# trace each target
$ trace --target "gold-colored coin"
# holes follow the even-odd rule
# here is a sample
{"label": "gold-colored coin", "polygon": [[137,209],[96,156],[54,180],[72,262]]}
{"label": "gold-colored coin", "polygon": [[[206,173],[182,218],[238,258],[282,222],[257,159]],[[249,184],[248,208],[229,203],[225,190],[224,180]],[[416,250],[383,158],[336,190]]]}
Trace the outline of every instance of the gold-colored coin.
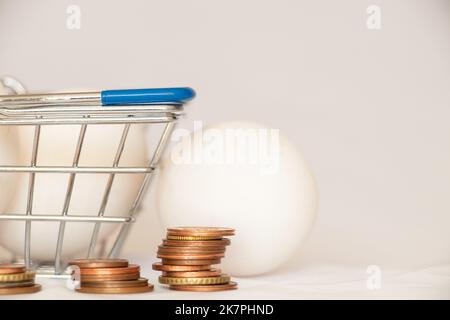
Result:
{"label": "gold-colored coin", "polygon": [[180,266],[188,265],[192,266],[197,265],[211,265],[220,264],[221,259],[168,259],[162,258],[162,263],[166,265],[176,265]]}
{"label": "gold-colored coin", "polygon": [[41,285],[37,284],[33,284],[35,285],[24,287],[18,287],[4,288],[0,288],[0,295],[8,295],[23,294],[27,294],[39,292],[41,289]]}
{"label": "gold-colored coin", "polygon": [[93,282],[114,281],[121,281],[132,280],[136,280],[140,278],[140,274],[138,271],[137,273],[127,274],[122,274],[102,275],[81,275],[80,279],[82,283],[83,282]]}
{"label": "gold-colored coin", "polygon": [[153,270],[160,271],[171,271],[175,272],[176,271],[183,272],[198,271],[209,270],[211,269],[211,265],[165,265],[160,262],[157,262],[152,265]]}
{"label": "gold-colored coin", "polygon": [[207,285],[170,285],[169,289],[173,290],[182,291],[203,292],[213,292],[218,291],[233,290],[238,288],[237,283],[235,282],[230,282],[225,284]]}
{"label": "gold-colored coin", "polygon": [[22,272],[24,273],[10,274],[0,274],[0,282],[13,282],[20,281],[33,280],[35,277],[35,272]]}
{"label": "gold-colored coin", "polygon": [[154,287],[151,283],[149,285],[142,287],[107,287],[103,288],[95,287],[81,287],[75,290],[78,292],[84,293],[101,294],[123,294],[144,293],[153,291]]}
{"label": "gold-colored coin", "polygon": [[15,274],[22,273],[26,272],[26,268],[24,265],[16,264],[0,264],[0,275],[11,274]]}
{"label": "gold-colored coin", "polygon": [[111,268],[128,267],[128,260],[122,259],[76,259],[68,262],[69,265],[75,265],[79,267],[80,268]]}
{"label": "gold-colored coin", "polygon": [[163,271],[163,276],[166,277],[172,277],[179,278],[177,277],[184,278],[192,278],[209,277],[213,277],[220,276],[222,273],[220,269],[212,269],[210,270],[202,271],[182,272],[177,272]]}
{"label": "gold-colored coin", "polygon": [[136,280],[120,281],[110,281],[92,282],[88,282],[82,281],[81,283],[81,287],[86,287],[107,288],[113,288],[134,287],[144,287],[148,286],[148,279],[144,278],[141,278]]}
{"label": "gold-colored coin", "polygon": [[219,237],[228,236],[232,236],[235,234],[235,230],[231,228],[217,227],[179,227],[175,228],[167,228],[167,234],[173,236],[212,236]]}
{"label": "gold-colored coin", "polygon": [[222,276],[214,277],[192,278],[169,277],[161,276],[159,277],[159,281],[161,284],[172,285],[207,285],[222,284],[229,283],[231,278],[227,275],[220,275]]}
{"label": "gold-colored coin", "polygon": [[190,236],[172,235],[167,235],[167,239],[170,240],[189,241],[199,241],[218,240],[222,240],[222,237],[220,236]]}

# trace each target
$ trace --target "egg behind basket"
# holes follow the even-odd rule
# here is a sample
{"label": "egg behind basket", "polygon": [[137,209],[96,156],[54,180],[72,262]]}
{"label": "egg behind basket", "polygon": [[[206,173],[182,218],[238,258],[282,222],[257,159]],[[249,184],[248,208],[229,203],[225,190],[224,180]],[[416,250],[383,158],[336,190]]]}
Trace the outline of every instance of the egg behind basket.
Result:
{"label": "egg behind basket", "polygon": [[[14,127],[0,126],[0,165],[16,165],[19,159],[17,131]],[[18,180],[17,174],[7,173],[0,173],[0,214],[5,213],[6,208],[10,202],[13,195],[17,180]],[[0,220],[0,229],[2,223]]]}
{"label": "egg behind basket", "polygon": [[[72,166],[77,141],[81,126],[56,125],[56,126],[42,126],[37,162],[37,166]],[[78,166],[112,166],[122,133],[124,125],[88,125]],[[33,214],[40,215],[62,215],[68,184],[69,174],[37,174],[36,179],[33,206]],[[69,214],[76,215],[98,215],[108,178],[108,174],[77,174],[69,207]],[[142,179],[142,175],[116,175],[104,216],[126,216],[137,193]],[[59,226],[59,222],[33,222],[31,229],[31,256],[34,261],[52,261],[55,255]],[[62,253],[63,258],[70,258],[85,255],[90,241],[94,223],[67,222]],[[119,166],[142,166],[147,164],[147,153],[145,145],[145,125],[132,125],[125,146]],[[24,222],[8,222],[0,225],[0,244],[19,256],[23,255],[24,239]],[[12,202],[8,208],[8,212],[22,214],[26,211],[29,174],[21,174],[17,191]],[[20,158],[23,166],[30,164],[34,127],[22,127],[19,131],[19,138],[21,147]],[[103,224],[101,230],[103,237],[112,234],[117,224]]]}
{"label": "egg behind basket", "polygon": [[[0,165],[17,165],[19,157],[18,138],[16,128],[9,126],[0,126]],[[5,210],[11,200],[16,186],[17,178],[17,174],[5,173],[0,173],[0,214],[6,213]],[[6,95],[7,93],[0,81],[0,95]],[[0,220],[0,229],[2,224]]]}

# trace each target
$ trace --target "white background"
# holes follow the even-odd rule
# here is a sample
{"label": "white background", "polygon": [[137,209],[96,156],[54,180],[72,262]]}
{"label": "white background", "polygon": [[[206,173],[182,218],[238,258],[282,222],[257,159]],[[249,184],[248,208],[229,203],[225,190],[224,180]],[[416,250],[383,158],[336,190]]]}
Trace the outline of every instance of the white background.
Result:
{"label": "white background", "polygon": [[[346,263],[360,266],[363,272],[368,264],[400,268],[416,268],[450,263],[450,2],[445,0],[375,1],[286,1],[237,0],[151,1],[49,1],[0,1],[0,75],[11,75],[21,80],[30,91],[61,90],[75,88],[98,89],[189,85],[197,90],[199,96],[189,107],[182,126],[191,130],[194,119],[210,123],[227,120],[254,120],[280,130],[298,145],[314,170],[320,190],[320,210],[315,228],[301,255],[290,264],[295,269],[310,263]],[[149,200],[127,244],[126,251],[131,254],[152,254],[161,237],[154,211]],[[66,25],[66,7],[75,3],[82,9],[81,30],[67,30]],[[368,30],[366,8],[371,4],[380,5],[382,12],[382,30]]]}

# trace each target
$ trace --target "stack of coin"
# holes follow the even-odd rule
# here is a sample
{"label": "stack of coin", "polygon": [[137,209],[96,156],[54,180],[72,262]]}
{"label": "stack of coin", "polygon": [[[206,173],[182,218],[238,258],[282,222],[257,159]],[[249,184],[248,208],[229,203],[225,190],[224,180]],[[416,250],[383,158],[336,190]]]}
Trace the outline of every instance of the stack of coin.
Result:
{"label": "stack of coin", "polygon": [[70,261],[68,265],[74,265],[79,267],[80,271],[80,288],[76,289],[78,292],[87,293],[112,294],[121,294],[138,293],[151,292],[153,289],[153,285],[148,283],[148,279],[144,278],[140,276],[140,267],[137,265],[129,264],[127,259],[79,259]]}
{"label": "stack of coin", "polygon": [[25,265],[13,264],[0,264],[0,295],[25,294],[31,293],[35,293],[41,290],[41,286],[39,284],[35,284],[35,273],[27,271]]}
{"label": "stack of coin", "polygon": [[162,262],[154,263],[153,270],[162,271],[162,276],[159,277],[159,283],[168,285],[171,290],[205,292],[218,291],[236,289],[238,285],[230,280],[230,276],[222,273],[220,269],[213,268],[212,265],[220,264],[221,258],[225,257],[225,248],[230,244],[230,240],[223,236],[234,236],[234,229],[227,228],[207,227],[182,227],[178,228],[169,228],[167,232],[167,237],[158,248],[157,257],[162,259]]}

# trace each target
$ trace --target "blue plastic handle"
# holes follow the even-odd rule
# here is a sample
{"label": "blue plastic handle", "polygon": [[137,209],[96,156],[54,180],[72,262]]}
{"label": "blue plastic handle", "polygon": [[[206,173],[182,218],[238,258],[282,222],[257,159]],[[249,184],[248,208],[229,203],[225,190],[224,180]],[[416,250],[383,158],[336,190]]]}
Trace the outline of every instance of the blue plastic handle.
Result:
{"label": "blue plastic handle", "polygon": [[196,94],[194,90],[188,87],[181,87],[177,88],[162,88],[140,89],[114,90],[101,91],[101,102],[103,106],[118,105],[129,105],[146,104],[169,103],[184,103],[194,98]]}

